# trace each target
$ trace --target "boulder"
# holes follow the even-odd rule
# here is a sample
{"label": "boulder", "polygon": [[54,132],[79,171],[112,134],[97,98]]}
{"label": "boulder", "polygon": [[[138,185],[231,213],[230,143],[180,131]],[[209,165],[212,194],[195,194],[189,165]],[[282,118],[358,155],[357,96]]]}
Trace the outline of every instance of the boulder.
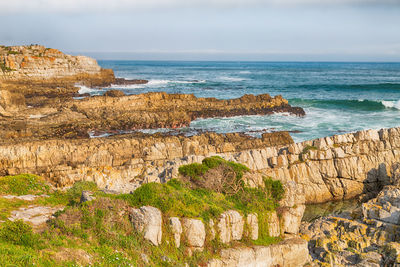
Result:
{"label": "boulder", "polygon": [[206,234],[205,227],[202,221],[197,219],[183,218],[182,220],[182,224],[183,234],[188,246],[195,249],[202,249],[204,245]]}
{"label": "boulder", "polygon": [[243,234],[244,222],[243,218],[240,214],[240,213],[234,210],[229,210],[223,213],[222,213],[219,219],[217,226],[219,237],[221,242],[224,243],[228,243],[234,240],[241,240]]}
{"label": "boulder", "polygon": [[148,240],[152,243],[157,246],[161,244],[162,238],[162,216],[161,211],[156,208],[149,206],[144,206],[138,209],[130,209],[129,213],[131,222],[136,230],[137,231],[143,234],[144,238]]}
{"label": "boulder", "polygon": [[171,229],[173,236],[174,234],[174,239],[176,247],[179,248],[180,246],[181,237],[182,231],[182,226],[180,221],[178,217],[171,217],[169,220],[169,222]]}
{"label": "boulder", "polygon": [[246,221],[247,221],[248,233],[247,233],[249,237],[253,240],[257,240],[258,238],[259,228],[258,221],[258,217],[256,213],[250,213],[252,214],[248,214]]}
{"label": "boulder", "polygon": [[268,232],[269,236],[273,237],[277,237],[280,236],[280,222],[278,217],[276,211],[274,211],[268,214]]}

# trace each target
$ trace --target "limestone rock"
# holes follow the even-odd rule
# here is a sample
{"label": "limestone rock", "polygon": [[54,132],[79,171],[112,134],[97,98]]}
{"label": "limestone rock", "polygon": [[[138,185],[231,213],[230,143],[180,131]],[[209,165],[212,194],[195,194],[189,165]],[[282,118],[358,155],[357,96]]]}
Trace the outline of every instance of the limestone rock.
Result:
{"label": "limestone rock", "polygon": [[219,237],[221,242],[224,243],[228,243],[234,240],[241,240],[242,238],[244,225],[244,221],[242,215],[238,212],[234,210],[229,210],[223,213],[222,213],[219,219],[217,226]]}
{"label": "limestone rock", "polygon": [[279,237],[281,233],[280,232],[280,222],[276,212],[274,211],[268,214],[268,232],[269,236],[274,237]]}
{"label": "limestone rock", "polygon": [[211,260],[208,263],[207,267],[240,267],[244,266],[253,267],[262,267],[284,266],[293,267],[302,266],[309,261],[309,255],[306,241],[299,238],[294,238],[292,239],[288,239],[280,243],[266,247],[262,246],[233,248],[223,249],[220,254],[220,258]]}
{"label": "limestone rock", "polygon": [[162,236],[162,216],[161,211],[156,208],[149,206],[144,206],[138,209],[130,209],[130,219],[133,225],[137,231],[143,233],[144,238],[148,240],[157,246],[161,244]]}
{"label": "limestone rock", "polygon": [[217,235],[215,228],[215,224],[213,219],[210,219],[209,222],[208,227],[209,225],[209,230],[210,240],[214,240],[216,237],[216,233]]}
{"label": "limestone rock", "polygon": [[400,189],[396,186],[385,186],[381,192],[379,193],[377,197],[367,202],[362,204],[363,215],[365,219],[372,219],[381,221],[385,223],[400,225]]}
{"label": "limestone rock", "polygon": [[196,249],[202,249],[204,245],[206,235],[205,228],[205,227],[202,221],[197,219],[183,218],[182,220],[182,224],[183,234],[186,241],[189,247],[192,247]]}
{"label": "limestone rock", "polygon": [[58,211],[63,209],[63,207],[52,207],[42,206],[30,205],[30,206],[18,209],[11,212],[11,217],[8,219],[12,221],[18,220],[22,220],[35,226],[41,225],[50,219],[53,218],[53,214]]}
{"label": "limestone rock", "polygon": [[248,230],[248,235],[252,240],[256,240],[258,239],[259,229],[258,221],[258,217],[256,213],[252,213],[247,215],[247,220],[246,218]]}
{"label": "limestone rock", "polygon": [[171,217],[169,220],[170,225],[173,235],[174,235],[174,239],[176,247],[179,248],[180,246],[182,230],[182,226],[180,221],[178,217]]}
{"label": "limestone rock", "polygon": [[289,208],[284,208],[281,214],[281,218],[282,222],[281,224],[282,228],[282,232],[292,234],[297,234],[299,231],[301,223],[305,208],[305,205],[296,205],[296,206]]}
{"label": "limestone rock", "polygon": [[19,196],[11,195],[6,195],[0,196],[0,197],[8,199],[18,199],[26,201],[33,201],[38,198],[44,197],[50,197],[47,195],[43,194],[41,195],[23,195]]}

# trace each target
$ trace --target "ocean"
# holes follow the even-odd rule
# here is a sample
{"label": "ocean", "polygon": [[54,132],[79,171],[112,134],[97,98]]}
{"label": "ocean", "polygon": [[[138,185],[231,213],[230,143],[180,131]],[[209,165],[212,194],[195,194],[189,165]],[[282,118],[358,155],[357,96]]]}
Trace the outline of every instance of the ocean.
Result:
{"label": "ocean", "polygon": [[[178,61],[112,61],[98,61],[103,68],[112,68],[117,76],[129,79],[146,79],[150,82],[144,85],[118,86],[113,87],[129,94],[137,94],[147,92],[164,91],[168,93],[178,93],[193,94],[198,97],[215,97],[221,99],[237,98],[245,94],[260,94],[267,93],[273,96],[279,94],[288,99],[290,104],[304,108],[306,113],[306,117],[297,117],[286,114],[277,114],[269,116],[245,116],[226,118],[199,119],[191,123],[190,127],[181,130],[184,132],[213,131],[220,133],[233,132],[242,132],[256,136],[264,132],[278,131],[283,130],[290,131],[294,141],[301,141],[365,129],[376,129],[400,126],[400,63],[344,63],[312,62],[303,63],[299,62],[200,62]],[[94,89],[82,87],[81,92],[89,92],[94,95],[104,93],[105,89]]]}

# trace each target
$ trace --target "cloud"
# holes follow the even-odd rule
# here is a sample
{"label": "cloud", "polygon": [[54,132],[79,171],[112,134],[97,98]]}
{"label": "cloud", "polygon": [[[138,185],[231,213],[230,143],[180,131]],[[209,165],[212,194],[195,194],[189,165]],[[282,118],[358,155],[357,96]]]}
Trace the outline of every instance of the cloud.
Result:
{"label": "cloud", "polygon": [[42,12],[81,13],[91,11],[99,11],[103,12],[112,11],[128,11],[144,9],[160,9],[165,8],[196,7],[223,8],[273,6],[298,6],[302,5],[309,6],[360,5],[400,5],[400,0],[11,0],[0,0],[0,13],[37,12]]}

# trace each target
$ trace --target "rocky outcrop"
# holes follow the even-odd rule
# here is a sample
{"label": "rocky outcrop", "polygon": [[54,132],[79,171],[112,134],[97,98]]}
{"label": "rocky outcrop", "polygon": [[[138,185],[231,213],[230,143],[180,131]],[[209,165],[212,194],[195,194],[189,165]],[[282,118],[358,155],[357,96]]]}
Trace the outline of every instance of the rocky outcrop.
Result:
{"label": "rocky outcrop", "polygon": [[65,54],[56,49],[48,48],[38,45],[33,45],[29,46],[14,46],[10,47],[0,46],[0,66],[2,66],[2,75],[0,75],[0,79],[7,80],[51,79],[70,77],[83,74],[88,75],[97,75],[101,72],[101,68],[94,59],[84,56],[73,56]]}
{"label": "rocky outcrop", "polygon": [[60,186],[71,185],[74,181],[83,180],[95,181],[99,186],[120,191],[128,192],[147,182],[163,182],[177,176],[179,166],[196,162],[200,163],[205,157],[215,155],[244,164],[250,168],[251,172],[247,178],[255,186],[262,182],[262,176],[269,176],[276,180],[280,180],[285,184],[292,181],[296,184],[296,193],[291,194],[304,197],[284,205],[289,207],[297,204],[320,203],[332,200],[347,199],[359,196],[372,197],[389,181],[388,171],[394,163],[400,161],[400,128],[363,131],[286,145],[290,140],[287,133],[264,134],[262,138],[251,138],[237,134],[206,134],[190,137],[152,135],[154,136],[138,135],[117,136],[112,138],[105,138],[74,140],[49,140],[0,144],[0,175],[30,173],[41,175]]}
{"label": "rocky outcrop", "polygon": [[290,106],[287,101],[280,96],[271,97],[270,95],[266,94],[256,96],[252,95],[246,95],[236,99],[226,100],[220,100],[213,98],[198,98],[193,95],[177,94],[169,94],[161,92],[159,93],[150,93],[114,98],[106,98],[102,96],[96,96],[68,103],[66,107],[80,113],[85,114],[92,130],[124,130],[158,128],[176,128],[185,126],[189,126],[190,122],[198,118],[227,117],[246,115],[265,115],[272,114],[276,112],[288,112],[295,115],[305,115],[304,110],[300,108]]}
{"label": "rocky outcrop", "polygon": [[38,45],[32,45],[30,46],[0,46],[0,81],[7,90],[19,93],[25,96],[28,104],[33,106],[42,105],[49,102],[52,103],[61,101],[66,98],[70,99],[78,92],[79,88],[74,85],[77,83],[88,86],[108,86],[116,81],[112,70],[102,69],[93,58],[82,56],[73,56],[65,54],[57,50]]}
{"label": "rocky outcrop", "polygon": [[[244,225],[244,221],[242,216],[237,211],[231,210],[225,211],[227,212],[222,213],[219,219],[219,221],[217,225],[218,233],[219,238],[222,243],[228,243],[235,240],[241,240],[243,235]],[[257,223],[257,227],[258,229],[258,225]]]}
{"label": "rocky outcrop", "polygon": [[365,203],[359,204],[362,206],[355,210],[350,214],[345,214],[340,217],[322,217],[311,223],[303,223],[301,229],[301,233],[305,239],[309,240],[310,251],[311,255],[317,263],[328,263],[332,265],[381,266],[397,266],[400,262],[399,258],[400,238],[399,232],[400,228],[399,211],[400,195],[398,179],[399,164],[394,164],[395,169],[390,174],[390,181],[396,182],[384,187],[377,197],[372,199]]}
{"label": "rocky outcrop", "polygon": [[[41,104],[40,108],[26,109],[20,113],[25,125],[25,134],[18,134],[19,128],[12,127],[10,121],[0,123],[0,137],[6,133],[9,135],[14,131],[15,138],[19,139],[27,134],[31,138],[65,138],[88,137],[88,132],[119,134],[122,131],[131,131],[139,129],[170,128],[176,128],[187,126],[194,120],[198,118],[227,117],[242,115],[264,115],[279,112],[287,112],[297,115],[304,115],[304,111],[300,108],[290,106],[287,101],[280,96],[271,97],[267,94],[255,96],[247,95],[236,99],[226,100],[218,100],[214,98],[198,98],[193,95],[158,93],[150,93],[126,96],[122,91],[112,90],[101,96],[88,97],[80,100],[66,100]],[[15,118],[12,122],[16,120],[22,118]]]}
{"label": "rocky outcrop", "polygon": [[27,207],[23,207],[17,210],[11,211],[11,215],[8,219],[11,221],[22,220],[27,223],[29,223],[36,227],[37,226],[41,225],[48,221],[49,219],[54,218],[52,215],[58,211],[63,210],[63,207],[53,207],[43,206],[31,205]]}
{"label": "rocky outcrop", "polygon": [[23,173],[31,173],[43,176],[48,180],[61,187],[72,185],[75,181],[84,180],[95,181],[100,188],[106,188],[125,192],[129,192],[134,190],[143,183],[150,182],[163,182],[178,175],[178,167],[182,165],[201,161],[205,156],[238,151],[245,151],[251,148],[260,148],[288,142],[293,142],[288,133],[278,133],[264,134],[262,138],[252,138],[238,134],[218,134],[210,133],[192,137],[151,135],[137,135],[119,136],[111,138],[101,138],[77,140],[48,140],[28,142],[19,142],[0,145],[0,175],[7,175]]}
{"label": "rocky outcrop", "polygon": [[[214,251],[219,253],[219,258],[210,260],[206,266],[214,267],[227,266],[231,267],[240,266],[302,266],[310,261],[307,245],[307,241],[293,236],[276,244],[265,246],[237,246],[246,237],[254,240],[258,240],[258,220],[256,214],[249,214],[245,222],[244,218],[238,211],[232,210],[228,210],[221,214],[217,220],[218,238],[216,241],[224,244],[224,248],[220,250]],[[187,254],[191,255],[195,251],[203,251],[206,247],[206,241],[211,241],[215,239],[215,234],[211,233],[214,227],[213,220],[206,226],[201,219],[171,217],[168,223],[170,230],[166,235],[170,234],[173,237],[176,247],[180,247],[181,239],[185,246]],[[130,212],[130,219],[136,230],[143,233],[145,238],[157,246],[161,244],[161,234],[162,228],[158,226],[161,221],[161,212],[154,207],[146,206],[139,209],[132,209]],[[248,231],[244,235],[244,228]],[[232,246],[232,241],[237,242]]]}
{"label": "rocky outcrop", "polygon": [[155,245],[161,244],[162,238],[162,216],[161,212],[156,208],[149,206],[144,206],[139,209],[131,209],[129,213],[131,222],[137,231],[143,234],[143,237],[148,240]]}
{"label": "rocky outcrop", "polygon": [[123,91],[117,90],[110,90],[106,91],[103,95],[105,96],[112,97],[118,97],[125,96],[125,93]]}
{"label": "rocky outcrop", "polygon": [[[246,235],[250,237],[253,240],[257,240],[259,235],[258,216],[256,213],[249,213],[246,220],[248,227]],[[279,233],[278,235],[274,235],[273,231],[271,235],[271,231],[269,231],[269,235],[272,236],[272,237],[279,236]],[[268,225],[269,227],[270,229],[270,225]]]}

